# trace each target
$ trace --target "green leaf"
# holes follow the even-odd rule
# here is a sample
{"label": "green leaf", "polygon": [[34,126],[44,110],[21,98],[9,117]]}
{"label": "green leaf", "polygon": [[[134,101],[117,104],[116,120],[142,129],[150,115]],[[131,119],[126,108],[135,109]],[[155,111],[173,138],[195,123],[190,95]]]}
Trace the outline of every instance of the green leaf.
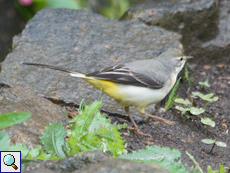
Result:
{"label": "green leaf", "polygon": [[70,149],[68,153],[68,156],[71,155],[79,153],[81,150],[79,146],[79,142],[80,143],[77,138],[73,137],[73,136],[72,134],[68,140],[67,138],[67,142]]}
{"label": "green leaf", "polygon": [[200,92],[193,92],[191,93],[195,96],[198,96],[203,100],[211,102],[217,101],[218,99],[218,97],[216,97],[210,98],[215,94],[213,93],[212,93],[205,95]]}
{"label": "green leaf", "polygon": [[200,166],[198,162],[195,160],[193,156],[186,151],[186,153],[189,157],[194,163],[200,172],[201,173],[203,173],[203,171]]}
{"label": "green leaf", "polygon": [[170,94],[169,98],[165,107],[165,110],[168,110],[169,109],[176,98],[180,96],[178,94],[174,100],[173,98],[177,89],[179,85],[179,83],[181,79],[181,76],[177,81]]}
{"label": "green leaf", "polygon": [[180,106],[178,106],[174,107],[178,110],[182,111],[183,114],[187,112],[188,111],[190,111],[190,108],[184,108]]}
{"label": "green leaf", "polygon": [[85,107],[79,110],[79,115],[70,122],[74,123],[71,128],[71,133],[70,137],[67,141],[67,145],[70,149],[67,155],[75,154],[82,151],[93,150],[109,151],[112,152],[114,157],[116,157],[126,151],[124,144],[123,146],[124,141],[122,139],[118,130],[126,127],[126,124],[122,125],[118,125],[114,124],[112,126],[110,119],[106,119],[105,115],[103,115],[98,111],[102,103],[101,101],[91,103],[89,106],[83,106]]}
{"label": "green leaf", "polygon": [[219,164],[220,168],[220,173],[226,173],[226,172],[223,165],[221,164]]}
{"label": "green leaf", "polygon": [[134,151],[129,154],[119,156],[119,158],[131,160],[139,162],[152,163],[154,163],[163,167],[169,171],[170,172],[175,173],[173,172],[180,173],[184,173],[189,171],[187,170],[192,170],[189,172],[198,172],[191,168],[186,165],[185,165],[180,161],[176,162],[175,160],[181,157],[181,153],[177,150],[170,148],[161,147],[153,145],[154,146],[146,147],[140,151]]}
{"label": "green leaf", "polygon": [[[111,130],[112,130],[112,132],[114,136],[114,140],[109,140],[108,145],[109,151],[111,151],[112,152],[114,157],[118,157],[119,156],[123,153],[127,153],[127,152],[124,145],[122,144],[124,144],[124,140],[122,140],[120,132],[119,133],[118,129],[121,129],[121,125],[120,127],[115,124],[114,124]],[[127,127],[126,123],[122,128],[125,127]]]}
{"label": "green leaf", "polygon": [[214,171],[213,171],[211,166],[209,165],[207,168],[207,172],[210,173],[214,173]]}
{"label": "green leaf", "polygon": [[85,106],[85,108],[83,110],[79,111],[79,115],[73,118],[71,122],[74,123],[74,129],[71,130],[71,132],[74,137],[78,137],[78,138],[88,132],[88,128],[92,122],[94,118],[94,114],[98,111],[102,103],[102,101],[97,101],[95,102],[91,102],[89,106]]}
{"label": "green leaf", "polygon": [[201,122],[206,125],[208,125],[212,127],[215,127],[215,122],[213,121],[209,118],[201,118]]}
{"label": "green leaf", "polygon": [[53,123],[51,124],[45,128],[45,129],[42,133],[41,138],[40,136],[40,141],[43,145],[46,152],[51,154],[52,156],[54,155],[58,157],[65,157],[65,155],[62,149],[62,148],[64,144],[64,138],[66,134],[66,131],[62,124],[58,123]]}
{"label": "green leaf", "polygon": [[203,113],[204,111],[205,113],[205,109],[201,108],[197,109],[199,108],[191,107],[190,109],[190,113],[194,115],[199,115]]}
{"label": "green leaf", "polygon": [[9,141],[9,137],[7,133],[0,131],[0,151],[7,151],[9,148],[9,143],[8,145]]}
{"label": "green leaf", "polygon": [[210,87],[210,83],[209,85],[208,80],[204,81],[206,82],[201,82],[200,80],[199,84],[206,87]]}
{"label": "green leaf", "polygon": [[206,144],[211,144],[215,143],[215,140],[209,139],[203,139],[202,142]]}
{"label": "green leaf", "polygon": [[48,154],[44,152],[43,152],[35,159],[42,160],[47,160],[51,158],[51,154]]}
{"label": "green leaf", "polygon": [[227,147],[227,144],[223,142],[219,141],[218,140],[215,144],[220,147]]}
{"label": "green leaf", "polygon": [[169,160],[173,160],[177,159],[181,157],[181,153],[179,151],[172,148],[161,147],[154,145],[153,145],[149,147],[146,147],[140,151],[134,151],[129,154],[125,155],[118,156],[120,157],[118,158],[133,160],[141,160],[145,162],[146,161],[156,160],[158,161],[162,160],[166,158]]}
{"label": "green leaf", "polygon": [[177,98],[176,100],[175,98],[175,102],[180,104],[189,105],[192,103],[187,99],[185,99],[185,100],[181,98]]}
{"label": "green leaf", "polygon": [[13,144],[15,145],[11,145],[8,150],[9,151],[21,151],[21,157],[24,158],[28,155],[29,150],[22,144]]}
{"label": "green leaf", "polygon": [[36,146],[30,150],[26,158],[29,159],[33,159],[37,157],[41,152],[42,150],[41,146]]}
{"label": "green leaf", "polygon": [[105,114],[100,114],[102,113],[98,112],[96,113],[95,114],[95,115],[88,129],[88,132],[92,132],[98,129],[103,126],[103,127],[107,128],[111,127],[111,123],[109,119],[106,119]]}
{"label": "green leaf", "polygon": [[31,115],[30,113],[24,112],[13,112],[11,113],[6,113],[0,114],[0,129],[2,129],[13,125],[18,124],[28,119]]}

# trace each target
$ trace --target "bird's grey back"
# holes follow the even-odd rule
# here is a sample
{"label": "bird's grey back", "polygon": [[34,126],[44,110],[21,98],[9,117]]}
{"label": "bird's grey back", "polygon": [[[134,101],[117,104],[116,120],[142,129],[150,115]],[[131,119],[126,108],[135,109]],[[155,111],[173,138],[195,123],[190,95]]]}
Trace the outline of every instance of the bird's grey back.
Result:
{"label": "bird's grey back", "polygon": [[152,78],[156,81],[161,84],[163,84],[170,79],[170,75],[173,69],[171,68],[169,64],[163,64],[162,62],[155,58],[156,59],[141,60],[128,63],[124,64],[125,66],[122,68],[130,68],[133,72],[140,73],[144,74]]}

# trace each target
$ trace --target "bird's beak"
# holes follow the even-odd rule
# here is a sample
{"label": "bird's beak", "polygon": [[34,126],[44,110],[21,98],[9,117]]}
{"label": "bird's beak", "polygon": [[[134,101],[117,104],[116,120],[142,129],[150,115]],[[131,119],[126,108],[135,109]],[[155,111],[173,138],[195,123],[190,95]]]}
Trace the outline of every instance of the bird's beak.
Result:
{"label": "bird's beak", "polygon": [[194,57],[192,56],[186,56],[186,60],[191,59]]}

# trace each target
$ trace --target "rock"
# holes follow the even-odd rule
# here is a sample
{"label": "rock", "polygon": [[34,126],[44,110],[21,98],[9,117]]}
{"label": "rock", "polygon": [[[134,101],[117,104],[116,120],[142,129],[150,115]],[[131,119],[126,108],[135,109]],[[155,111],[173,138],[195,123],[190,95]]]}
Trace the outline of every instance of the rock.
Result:
{"label": "rock", "polygon": [[178,32],[182,35],[181,42],[183,45],[186,54],[190,54],[194,56],[193,62],[211,62],[213,61],[217,63],[219,62],[223,63],[224,62],[229,63],[230,61],[229,55],[230,51],[230,46],[229,48],[230,40],[230,13],[228,12],[230,4],[230,1],[220,0],[221,1],[210,0],[208,1],[204,0],[200,0],[192,2],[182,2],[178,1],[175,3],[170,2],[166,1],[155,2],[143,4],[142,5],[138,4],[127,11],[121,19],[124,20],[141,21],[149,25],[154,26],[159,26],[168,30]]}
{"label": "rock", "polygon": [[45,169],[49,169],[55,172],[61,172],[65,173],[75,171],[73,170],[78,170],[83,169],[87,167],[91,164],[99,163],[104,161],[108,159],[109,157],[107,154],[100,151],[95,151],[97,150],[93,151],[86,151],[73,155],[70,156],[61,160],[56,161],[48,160],[44,161],[38,160],[34,162],[31,162],[24,164],[25,168],[25,171],[30,171],[35,170],[39,168]]}
{"label": "rock", "polygon": [[0,88],[0,113],[19,112],[29,112],[32,116],[24,122],[20,124],[14,125],[2,130],[9,134],[10,138],[10,144],[21,143],[25,145],[30,148],[36,145],[40,145],[39,138],[42,132],[49,123],[60,122],[65,125],[66,123],[66,119],[64,114],[60,106],[54,104],[50,101],[46,99],[40,97],[27,89],[17,87],[15,88]]}
{"label": "rock", "polygon": [[[87,73],[120,63],[128,62],[139,59],[145,59],[152,58],[169,48],[179,47],[179,41],[180,35],[176,33],[167,31],[161,28],[153,26],[148,26],[140,22],[132,22],[128,21],[122,22],[105,18],[99,15],[83,11],[79,11],[66,9],[43,9],[35,15],[35,17],[29,21],[21,35],[14,37],[13,46],[13,50],[2,64],[2,71],[0,75],[1,80],[11,86],[20,86],[31,89],[34,92],[46,97],[64,101],[68,103],[72,103],[79,104],[84,97],[87,104],[99,98],[101,92],[94,88],[89,84],[81,79],[74,78],[65,73],[52,70],[22,65],[19,63],[26,62],[43,63],[58,66],[85,73]],[[119,113],[124,113],[123,108],[110,98],[102,93],[103,106],[102,108],[107,111]],[[134,109],[136,115],[140,114]]]}
{"label": "rock", "polygon": [[136,173],[169,173],[169,171],[157,165],[153,164],[147,164],[139,162],[129,161],[131,160],[117,159],[109,159],[104,162],[99,163],[90,165],[89,167],[79,170],[74,171],[71,173],[92,173],[90,172],[97,173],[106,173],[110,172],[117,173],[131,173],[129,172]]}
{"label": "rock", "polygon": [[55,172],[50,170],[50,169],[41,168],[37,168],[37,169],[29,171],[23,171],[23,173],[55,173]]}
{"label": "rock", "polygon": [[106,154],[100,151],[85,151],[78,154],[73,155],[62,160],[56,161],[50,161],[52,160],[44,161],[39,161],[27,163],[25,165],[25,172],[37,173],[39,169],[41,172],[47,169],[50,171],[66,173],[68,172],[77,173],[106,173],[110,172],[117,173],[127,173],[125,172],[140,173],[138,172],[147,173],[151,172],[158,173],[168,173],[168,171],[161,167],[157,165],[153,164],[148,164],[122,159],[114,159]]}

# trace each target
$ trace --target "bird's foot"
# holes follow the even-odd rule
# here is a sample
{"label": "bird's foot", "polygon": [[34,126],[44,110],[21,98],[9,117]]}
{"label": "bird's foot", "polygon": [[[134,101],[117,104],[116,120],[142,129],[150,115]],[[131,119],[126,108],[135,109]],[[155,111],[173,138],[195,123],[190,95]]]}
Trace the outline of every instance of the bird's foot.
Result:
{"label": "bird's foot", "polygon": [[126,127],[131,130],[135,130],[139,135],[144,136],[153,137],[151,135],[147,134],[146,134],[142,132],[136,127],[132,128],[134,127]]}
{"label": "bird's foot", "polygon": [[145,113],[142,113],[142,115],[144,115],[154,119],[158,120],[158,122],[162,122],[168,125],[174,125],[175,123],[169,120],[159,117]]}

